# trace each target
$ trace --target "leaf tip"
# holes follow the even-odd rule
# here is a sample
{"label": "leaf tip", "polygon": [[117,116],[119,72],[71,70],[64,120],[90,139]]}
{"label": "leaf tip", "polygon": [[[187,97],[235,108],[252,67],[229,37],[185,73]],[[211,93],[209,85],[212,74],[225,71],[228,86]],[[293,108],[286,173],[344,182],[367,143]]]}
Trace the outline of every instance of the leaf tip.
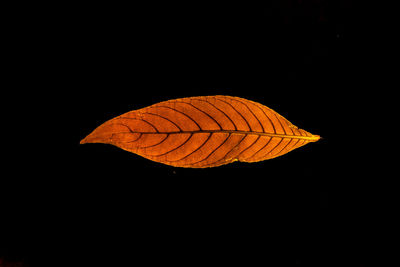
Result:
{"label": "leaf tip", "polygon": [[80,144],[84,144],[88,143],[87,138],[86,136],[85,138],[80,141]]}

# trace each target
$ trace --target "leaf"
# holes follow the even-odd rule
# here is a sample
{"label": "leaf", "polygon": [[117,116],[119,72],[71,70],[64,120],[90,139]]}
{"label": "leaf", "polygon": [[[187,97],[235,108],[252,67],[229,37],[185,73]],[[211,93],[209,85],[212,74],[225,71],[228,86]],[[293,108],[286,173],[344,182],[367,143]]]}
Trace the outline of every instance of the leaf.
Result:
{"label": "leaf", "polygon": [[228,96],[206,96],[202,97],[192,97],[166,101],[121,115],[102,124],[79,143],[102,143],[111,144],[154,161],[173,166],[180,167],[201,168],[218,166],[236,161],[249,162],[255,162],[278,157],[310,142],[318,141],[320,137],[298,128],[276,112],[269,108],[258,103],[241,98]]}

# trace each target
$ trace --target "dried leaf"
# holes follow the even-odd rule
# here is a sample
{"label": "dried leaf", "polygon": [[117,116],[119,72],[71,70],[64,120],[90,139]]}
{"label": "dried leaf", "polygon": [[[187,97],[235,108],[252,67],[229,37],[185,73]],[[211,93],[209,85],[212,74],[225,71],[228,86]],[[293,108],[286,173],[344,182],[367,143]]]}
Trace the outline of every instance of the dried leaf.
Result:
{"label": "dried leaf", "polygon": [[108,121],[101,125],[79,143],[102,143],[111,144],[154,161],[178,167],[202,168],[219,166],[236,161],[249,162],[255,162],[278,157],[310,142],[318,141],[320,137],[298,128],[276,112],[269,108],[258,103],[241,98],[228,96],[207,96],[203,97],[192,97],[166,101],[144,108],[126,113]]}

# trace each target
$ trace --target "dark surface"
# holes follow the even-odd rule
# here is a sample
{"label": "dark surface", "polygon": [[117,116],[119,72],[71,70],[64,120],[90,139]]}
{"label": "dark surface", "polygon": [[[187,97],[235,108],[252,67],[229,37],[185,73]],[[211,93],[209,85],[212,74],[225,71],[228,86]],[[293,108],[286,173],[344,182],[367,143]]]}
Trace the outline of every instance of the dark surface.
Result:
{"label": "dark surface", "polygon": [[[28,104],[30,95],[44,99],[35,109],[42,125],[51,130],[37,134],[47,143],[28,150],[24,157],[25,167],[13,166],[18,175],[5,180],[7,223],[3,231],[6,236],[1,242],[4,257],[36,264],[59,266],[134,266],[145,260],[147,266],[162,263],[192,265],[228,265],[253,266],[254,262],[274,266],[367,266],[374,260],[370,250],[370,235],[365,235],[370,210],[375,208],[372,181],[365,174],[375,174],[368,166],[368,157],[362,143],[354,142],[349,136],[368,119],[361,118],[362,108],[359,104],[361,68],[359,42],[359,24],[352,1],[322,1],[276,1],[263,5],[239,4],[156,4],[124,6],[105,4],[82,5],[56,8],[44,22],[51,34],[47,35],[45,68],[43,88],[52,88],[48,91],[38,90],[25,96]],[[308,145],[276,159],[252,164],[238,163],[210,169],[181,169],[158,164],[114,147],[100,144],[79,145],[79,141],[100,124],[122,113],[174,98],[218,94],[237,96],[261,103],[275,110],[299,127],[323,137],[321,141]],[[33,120],[28,129],[42,129]]]}

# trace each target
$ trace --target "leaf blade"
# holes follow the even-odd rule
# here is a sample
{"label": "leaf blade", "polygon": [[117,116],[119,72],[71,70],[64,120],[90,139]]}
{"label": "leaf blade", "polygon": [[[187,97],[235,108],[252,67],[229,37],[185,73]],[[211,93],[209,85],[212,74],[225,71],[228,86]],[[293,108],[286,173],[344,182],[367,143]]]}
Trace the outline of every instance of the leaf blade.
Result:
{"label": "leaf blade", "polygon": [[272,109],[258,103],[241,98],[228,96],[209,96],[205,97],[191,97],[161,102],[141,109],[128,112],[110,120],[102,124],[80,142],[81,144],[88,143],[104,143],[111,144],[154,161],[173,166],[180,167],[202,168],[218,166],[236,161],[255,162],[280,156],[308,143],[318,141],[320,137],[298,128]]}

